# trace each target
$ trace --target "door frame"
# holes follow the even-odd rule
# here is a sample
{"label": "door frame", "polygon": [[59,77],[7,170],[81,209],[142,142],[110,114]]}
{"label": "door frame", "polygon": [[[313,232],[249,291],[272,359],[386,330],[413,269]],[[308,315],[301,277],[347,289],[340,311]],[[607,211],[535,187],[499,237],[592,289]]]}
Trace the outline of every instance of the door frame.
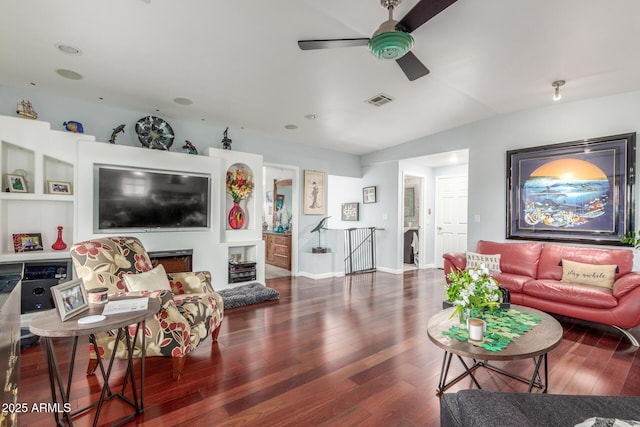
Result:
{"label": "door frame", "polygon": [[[293,228],[291,232],[291,276],[298,276],[298,239],[299,229],[300,192],[299,167],[291,165],[263,162],[263,168],[285,169],[292,171],[293,175],[292,180],[292,218]],[[262,194],[261,203],[265,203],[266,194]],[[264,193],[267,191],[265,187]],[[266,252],[265,254],[265,261],[266,259]]]}

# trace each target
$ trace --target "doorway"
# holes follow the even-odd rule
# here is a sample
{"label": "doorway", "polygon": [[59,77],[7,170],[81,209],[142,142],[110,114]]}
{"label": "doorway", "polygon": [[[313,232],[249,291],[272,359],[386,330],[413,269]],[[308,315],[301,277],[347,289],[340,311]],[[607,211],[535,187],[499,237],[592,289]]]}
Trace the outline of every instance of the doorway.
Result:
{"label": "doorway", "polygon": [[403,181],[403,190],[404,194],[403,201],[403,267],[404,271],[418,268],[420,264],[420,250],[421,246],[420,242],[421,226],[421,212],[423,204],[422,197],[422,185],[423,179],[417,176],[405,175]]}
{"label": "doorway", "polygon": [[297,222],[298,202],[297,197],[298,191],[297,168],[281,165],[265,165],[263,166],[264,188],[262,218],[263,239],[265,246],[265,278],[270,279],[295,275],[297,263],[297,230],[295,226]]}

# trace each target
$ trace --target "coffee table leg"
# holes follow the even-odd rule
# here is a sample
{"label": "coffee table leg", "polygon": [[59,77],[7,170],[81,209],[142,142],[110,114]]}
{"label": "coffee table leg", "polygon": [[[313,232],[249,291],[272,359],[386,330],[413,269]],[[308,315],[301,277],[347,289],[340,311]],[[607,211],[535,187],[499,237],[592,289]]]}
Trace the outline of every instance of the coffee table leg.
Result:
{"label": "coffee table leg", "polygon": [[474,360],[474,364],[470,367],[465,363],[461,356],[457,356],[463,366],[465,371],[447,383],[446,381],[452,357],[452,354],[445,350],[443,360],[438,387],[436,391],[436,395],[441,395],[448,387],[456,383],[466,376],[470,376],[476,386],[480,389],[483,389],[473,374],[473,370],[482,364]]}
{"label": "coffee table leg", "polygon": [[[536,358],[533,358],[534,362],[534,370],[529,385],[528,392],[531,393],[534,386],[541,388],[541,393],[546,393],[547,389],[548,380],[547,357],[547,353]],[[541,380],[539,369],[544,358],[544,384]]]}

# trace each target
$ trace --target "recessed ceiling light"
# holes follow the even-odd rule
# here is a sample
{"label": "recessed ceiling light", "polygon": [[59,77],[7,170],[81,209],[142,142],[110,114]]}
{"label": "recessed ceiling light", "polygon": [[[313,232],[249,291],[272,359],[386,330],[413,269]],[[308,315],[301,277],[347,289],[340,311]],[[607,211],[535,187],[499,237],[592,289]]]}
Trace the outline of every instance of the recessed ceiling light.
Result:
{"label": "recessed ceiling light", "polygon": [[174,99],[174,102],[181,105],[189,105],[193,104],[193,101],[187,98],[182,97],[178,97]]}
{"label": "recessed ceiling light", "polygon": [[288,124],[284,126],[286,129],[290,130],[294,130],[298,128],[298,126],[294,124]]}
{"label": "recessed ceiling light", "polygon": [[56,73],[65,78],[66,78],[74,80],[80,80],[84,77],[82,75],[74,71],[66,69],[58,69],[57,68]]}
{"label": "recessed ceiling light", "polygon": [[56,44],[56,47],[62,52],[66,54],[71,55],[77,56],[82,55],[82,51],[78,48],[73,46],[61,44]]}
{"label": "recessed ceiling light", "polygon": [[313,120],[317,118],[316,114],[308,114],[304,116],[306,119]]}

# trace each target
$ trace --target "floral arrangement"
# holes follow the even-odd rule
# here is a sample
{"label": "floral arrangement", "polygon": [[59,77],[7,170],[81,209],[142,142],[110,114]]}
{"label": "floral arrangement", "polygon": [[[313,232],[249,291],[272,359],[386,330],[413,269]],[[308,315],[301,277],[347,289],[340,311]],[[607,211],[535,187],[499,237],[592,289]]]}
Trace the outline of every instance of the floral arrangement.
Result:
{"label": "floral arrangement", "polygon": [[457,314],[462,317],[465,308],[473,312],[487,308],[494,310],[500,307],[500,301],[502,294],[498,286],[498,282],[489,275],[489,271],[485,264],[481,264],[469,270],[460,270],[450,272],[447,276],[449,283],[447,287],[447,295],[450,301],[456,308],[451,317]]}
{"label": "floral arrangement", "polygon": [[254,186],[251,172],[245,177],[245,171],[239,168],[237,168],[232,171],[227,171],[226,178],[226,190],[232,197],[235,202],[248,198]]}

